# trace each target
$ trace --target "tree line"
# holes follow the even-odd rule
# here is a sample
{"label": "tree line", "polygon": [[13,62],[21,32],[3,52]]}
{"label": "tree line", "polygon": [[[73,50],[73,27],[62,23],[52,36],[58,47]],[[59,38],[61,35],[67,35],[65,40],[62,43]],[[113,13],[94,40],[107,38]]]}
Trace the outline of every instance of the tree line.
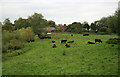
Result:
{"label": "tree line", "polygon": [[[73,22],[73,23],[68,25],[65,31],[68,32],[76,33],[91,32],[101,34],[107,34],[116,33],[120,35],[120,30],[118,29],[120,29],[118,21],[119,23],[120,21],[120,10],[117,10],[113,15],[106,17],[104,17],[99,20],[95,21],[89,25],[88,22],[81,23],[79,22]],[[55,21],[49,20],[48,22],[47,20],[43,18],[42,14],[35,13],[31,16],[30,16],[26,19],[24,19],[21,17],[13,22],[15,23],[13,24],[11,23],[9,19],[10,18],[5,19],[2,25],[4,29],[10,31],[17,30],[23,28],[31,27],[34,33],[36,34],[40,33],[39,34],[43,32],[43,28],[48,27],[46,26],[56,27],[56,25]]]}
{"label": "tree line", "polygon": [[11,32],[15,30],[17,30],[23,28],[31,27],[34,33],[37,34],[43,32],[43,28],[44,28],[48,26],[55,26],[55,22],[51,20],[47,21],[47,20],[43,18],[42,14],[38,13],[34,13],[31,17],[30,15],[27,19],[25,19],[21,17],[14,21],[14,25],[9,19],[10,18],[6,18],[4,21],[2,25],[3,29],[8,31]]}
{"label": "tree line", "polygon": [[71,24],[69,24],[66,30],[66,32],[72,32],[76,33],[89,32],[101,34],[108,34],[115,33],[119,35],[120,35],[120,10],[119,10],[115,11],[116,12],[112,15],[107,17],[104,17],[99,20],[95,21],[89,25],[89,24],[85,22],[83,23],[78,22],[74,22]]}

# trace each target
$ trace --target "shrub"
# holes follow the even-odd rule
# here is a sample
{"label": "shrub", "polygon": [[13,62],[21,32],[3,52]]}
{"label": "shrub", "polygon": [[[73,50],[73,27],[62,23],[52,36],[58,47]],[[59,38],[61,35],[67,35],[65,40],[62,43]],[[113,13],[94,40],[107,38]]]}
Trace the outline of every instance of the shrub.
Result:
{"label": "shrub", "polygon": [[33,33],[31,28],[25,28],[27,29],[23,28],[22,29],[12,32],[6,31],[4,30],[2,34],[3,34],[2,41],[2,52],[10,52],[14,50],[18,50],[19,49],[24,48],[25,42],[27,42],[29,40],[34,38],[34,33]]}
{"label": "shrub", "polygon": [[14,50],[17,50],[23,48],[25,43],[25,42],[15,39],[14,39],[10,41],[10,47],[8,47]]}
{"label": "shrub", "polygon": [[30,27],[26,28],[27,29],[23,28],[18,30],[18,31],[20,34],[20,39],[25,40],[23,41],[27,41],[34,38],[34,34],[35,35]]}
{"label": "shrub", "polygon": [[2,52],[4,53],[8,51],[8,46],[6,45],[2,45]]}

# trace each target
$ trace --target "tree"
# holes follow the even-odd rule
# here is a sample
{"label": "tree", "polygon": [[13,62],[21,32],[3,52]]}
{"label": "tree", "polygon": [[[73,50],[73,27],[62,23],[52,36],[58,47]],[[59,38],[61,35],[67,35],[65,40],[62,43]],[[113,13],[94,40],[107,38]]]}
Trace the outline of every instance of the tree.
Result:
{"label": "tree", "polygon": [[112,30],[112,33],[116,33],[116,27],[117,23],[116,25],[117,21],[117,18],[114,16],[109,16],[108,19],[108,21],[107,21],[110,29]]}
{"label": "tree", "polygon": [[82,28],[83,28],[81,23],[79,22],[74,22],[71,24],[69,24],[66,30],[68,32],[78,33],[82,33]]}
{"label": "tree", "polygon": [[107,32],[107,28],[106,27],[102,27],[100,30],[100,32]]}
{"label": "tree", "polygon": [[28,21],[28,19],[24,19],[20,17],[19,19],[14,21],[15,30],[16,29],[18,29],[30,27],[30,25]]}
{"label": "tree", "polygon": [[48,26],[47,20],[43,19],[43,18],[42,14],[38,13],[40,14],[36,13],[32,14],[34,15],[28,17],[28,21],[29,21],[31,27],[32,27],[35,34],[39,34],[43,32],[44,31],[43,27],[44,29],[47,25]]}
{"label": "tree", "polygon": [[85,24],[89,24],[87,23],[89,22],[85,21],[81,24],[84,26]]}
{"label": "tree", "polygon": [[10,31],[14,28],[13,25],[9,19],[10,18],[6,18],[3,23],[3,27],[6,28],[4,29]]}
{"label": "tree", "polygon": [[100,20],[96,21],[96,23],[98,27],[98,31],[103,27],[108,27],[107,20],[109,18],[106,17],[101,18]]}
{"label": "tree", "polygon": [[91,23],[91,26],[90,26],[92,30],[96,31],[97,29],[97,25],[95,23]]}
{"label": "tree", "polygon": [[49,19],[48,23],[51,27],[55,27],[56,26],[54,21],[50,20]]}
{"label": "tree", "polygon": [[90,27],[89,24],[84,24],[84,28],[87,28],[88,31]]}

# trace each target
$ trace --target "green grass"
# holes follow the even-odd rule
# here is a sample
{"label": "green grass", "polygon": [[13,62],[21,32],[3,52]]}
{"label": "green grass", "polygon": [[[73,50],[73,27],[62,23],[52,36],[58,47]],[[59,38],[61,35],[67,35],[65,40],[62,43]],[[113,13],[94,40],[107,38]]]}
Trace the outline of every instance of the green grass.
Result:
{"label": "green grass", "polygon": [[[39,39],[36,36],[36,41],[28,44],[27,45],[26,49],[30,49],[25,53],[18,56],[10,57],[9,57],[5,60],[3,60],[2,67],[2,74],[5,75],[117,75],[118,73],[118,46],[116,45],[115,44],[113,48],[112,45],[108,44],[106,44],[106,42],[109,38],[113,38],[118,36],[116,35],[97,35],[83,36],[80,34],[74,34],[73,38],[72,36],[71,38],[70,34],[56,34],[58,33],[51,35],[53,39]],[[70,41],[74,40],[75,41],[73,44],[69,44],[72,46],[70,48],[66,48],[65,45],[66,44],[61,44],[60,41],[62,39],[67,39]],[[103,43],[97,43],[93,45],[88,44],[87,42],[90,41],[94,41],[95,38],[99,38],[102,39]],[[52,48],[53,43],[52,45],[51,41],[54,40],[56,41],[57,48]],[[64,50],[66,53],[66,55],[63,55]],[[7,54],[3,54],[3,58],[5,55]],[[55,38],[60,38],[58,39],[54,39]],[[21,51],[23,50],[18,50]]]}

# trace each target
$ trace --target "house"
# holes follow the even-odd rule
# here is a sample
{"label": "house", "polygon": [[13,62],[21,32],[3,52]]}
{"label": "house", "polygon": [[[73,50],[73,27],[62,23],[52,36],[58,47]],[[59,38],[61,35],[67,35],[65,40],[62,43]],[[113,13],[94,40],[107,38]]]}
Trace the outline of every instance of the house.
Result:
{"label": "house", "polygon": [[67,27],[66,24],[62,25],[63,24],[58,24],[57,29],[58,30],[60,30],[60,32],[64,32],[65,31]]}
{"label": "house", "polygon": [[46,30],[49,32],[54,32],[56,30],[55,27],[51,27],[49,26],[43,29]]}
{"label": "house", "polygon": [[59,25],[55,27],[51,27],[49,26],[43,29],[46,30],[49,32],[55,32],[57,30],[61,32],[64,32],[65,31],[67,27],[66,24],[62,25],[63,24],[57,24]]}

